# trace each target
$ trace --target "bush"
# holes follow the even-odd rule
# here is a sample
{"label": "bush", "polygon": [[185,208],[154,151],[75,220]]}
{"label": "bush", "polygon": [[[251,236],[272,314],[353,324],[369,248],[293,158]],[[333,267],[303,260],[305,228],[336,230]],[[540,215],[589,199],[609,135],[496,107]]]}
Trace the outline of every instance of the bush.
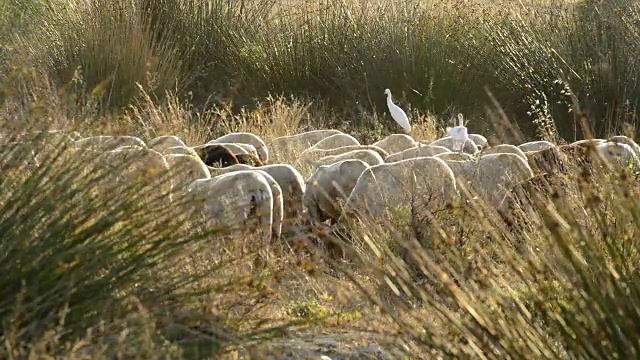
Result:
{"label": "bush", "polygon": [[[80,157],[64,143],[52,139],[53,135],[43,132],[23,141],[21,145],[3,145],[0,157],[3,167],[0,225],[2,232],[0,248],[3,275],[0,308],[1,336],[16,349],[43,337],[46,332],[62,326],[62,333],[57,334],[62,342],[84,335],[87,330],[102,321],[109,323],[125,318],[131,297],[146,305],[163,302],[168,305],[176,302],[175,289],[185,285],[185,280],[168,276],[167,259],[178,255],[186,244],[199,240],[194,236],[185,236],[184,225],[175,214],[175,208],[164,199],[164,194],[141,192],[138,187],[118,187],[111,181],[105,183],[106,172],[97,170],[123,171],[117,167],[111,170],[103,164],[95,164],[96,156]],[[158,184],[166,183],[166,177],[158,177]],[[29,149],[37,150],[36,161]],[[159,281],[164,285],[160,288],[153,286]]]}
{"label": "bush", "polygon": [[154,31],[136,6],[131,9],[131,2],[123,1],[78,1],[52,5],[44,15],[38,19],[41,25],[32,32],[21,44],[31,56],[35,66],[41,66],[48,70],[55,85],[61,88],[77,77],[82,78],[85,88],[80,91],[98,102],[99,109],[104,113],[131,105],[139,93],[138,83],[148,92],[160,98],[164,97],[167,91],[183,88],[189,69],[181,65],[185,54],[174,48],[173,43],[167,39],[154,41]]}
{"label": "bush", "polygon": [[576,4],[558,1],[521,7],[509,2],[498,4],[446,2],[389,4],[322,1],[294,7],[272,2],[182,1],[174,0],[104,3],[93,0],[73,2],[71,6],[51,5],[38,20],[32,35],[19,44],[29,50],[37,66],[44,66],[58,85],[68,83],[78,71],[86,79],[86,91],[100,94],[105,110],[127,107],[137,95],[136,82],[160,100],[167,90],[185,94],[201,110],[213,104],[233,103],[235,111],[244,106],[257,106],[257,102],[270,95],[294,95],[329,107],[358,126],[369,126],[358,120],[366,112],[386,112],[383,91],[389,87],[400,105],[435,114],[444,122],[459,111],[465,113],[474,132],[491,131],[484,105],[490,103],[488,89],[529,139],[538,136],[535,123],[554,120],[562,137],[579,139],[582,135],[574,126],[575,115],[586,113],[597,136],[619,129],[624,122],[635,123],[637,89],[634,83],[637,40],[634,24],[639,15],[633,2],[618,0],[605,4],[589,1]]}
{"label": "bush", "polygon": [[[639,38],[634,24],[640,16],[637,6],[630,6],[635,1],[612,1],[607,3],[587,1],[575,5],[560,1],[553,1],[550,6],[527,10],[523,16],[506,19],[496,26],[488,26],[487,33],[497,53],[490,61],[505,87],[511,91],[520,104],[518,113],[522,115],[527,111],[540,121],[548,114],[553,118],[561,136],[572,141],[585,136],[575,123],[578,115],[587,114],[593,135],[601,137],[613,132],[619,133],[625,123],[636,124],[635,116],[639,96],[637,84],[631,80],[636,77]],[[524,118],[517,123],[525,126],[527,136],[534,131]],[[509,102],[504,105],[509,109]]]}

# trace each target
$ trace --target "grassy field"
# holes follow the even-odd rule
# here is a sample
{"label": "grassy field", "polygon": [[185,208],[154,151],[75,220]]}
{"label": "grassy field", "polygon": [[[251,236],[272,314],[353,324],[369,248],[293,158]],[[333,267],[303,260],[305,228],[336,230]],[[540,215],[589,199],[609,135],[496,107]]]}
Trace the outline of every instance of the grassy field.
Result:
{"label": "grassy field", "polygon": [[[596,181],[580,171],[563,182],[567,187],[534,197],[538,215],[528,215],[533,223],[519,234],[509,231],[493,209],[472,198],[467,205],[448,209],[425,221],[418,208],[407,225],[378,219],[348,222],[347,261],[336,260],[314,245],[345,238],[320,227],[289,234],[281,244],[264,244],[251,233],[230,235],[194,230],[154,189],[112,189],[102,181],[103,173],[86,158],[74,158],[62,145],[52,146],[39,138],[22,140],[38,151],[37,167],[28,146],[4,147],[0,160],[0,272],[1,358],[285,358],[377,358],[382,348],[390,358],[423,359],[636,358],[640,350],[636,324],[640,323],[639,248],[640,189],[633,173],[596,174]],[[264,2],[206,1],[0,0],[0,130],[13,133],[50,128],[76,130],[83,135],[128,134],[148,140],[160,134],[176,134],[192,146],[230,131],[251,131],[268,140],[312,128],[336,127],[368,144],[398,130],[386,112],[383,90],[390,87],[397,102],[410,114],[418,141],[440,137],[451,115],[463,112],[471,130],[505,141],[540,138],[569,142],[584,135],[576,119],[587,118],[587,129],[600,138],[611,133],[635,135],[640,51],[637,1],[479,1],[389,2],[347,1]],[[90,197],[77,194],[94,186],[107,186]],[[280,154],[285,162],[296,162],[295,154]],[[241,251],[242,243],[251,244],[248,254]]]}

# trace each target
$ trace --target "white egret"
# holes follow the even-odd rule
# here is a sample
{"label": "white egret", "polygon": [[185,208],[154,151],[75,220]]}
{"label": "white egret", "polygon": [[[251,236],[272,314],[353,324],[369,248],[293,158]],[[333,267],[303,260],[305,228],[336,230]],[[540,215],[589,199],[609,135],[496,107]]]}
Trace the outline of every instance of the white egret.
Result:
{"label": "white egret", "polygon": [[393,103],[391,97],[391,93],[389,89],[385,89],[384,93],[387,95],[387,104],[392,117],[408,134],[411,130],[411,126],[408,118],[405,112],[398,106]]}
{"label": "white egret", "polygon": [[463,149],[466,142],[469,138],[468,131],[464,124],[463,114],[459,113],[457,117],[458,117],[458,125],[451,128],[447,128],[447,133],[453,140],[453,150],[456,151],[462,152]]}

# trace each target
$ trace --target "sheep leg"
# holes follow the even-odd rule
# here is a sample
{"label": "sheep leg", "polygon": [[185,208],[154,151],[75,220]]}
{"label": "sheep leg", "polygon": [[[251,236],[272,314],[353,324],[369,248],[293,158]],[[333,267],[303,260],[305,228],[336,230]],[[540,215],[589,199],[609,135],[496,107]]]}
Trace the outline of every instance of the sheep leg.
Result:
{"label": "sheep leg", "polygon": [[271,243],[272,237],[273,221],[274,223],[273,214],[273,208],[274,202],[272,196],[264,196],[260,199],[256,210],[256,214],[260,225],[263,229],[264,233],[264,239],[268,242],[266,243]]}
{"label": "sheep leg", "polygon": [[282,222],[284,217],[283,200],[281,196],[273,199],[272,224],[271,230],[272,230],[271,234],[273,238],[279,239],[281,235],[282,231]]}

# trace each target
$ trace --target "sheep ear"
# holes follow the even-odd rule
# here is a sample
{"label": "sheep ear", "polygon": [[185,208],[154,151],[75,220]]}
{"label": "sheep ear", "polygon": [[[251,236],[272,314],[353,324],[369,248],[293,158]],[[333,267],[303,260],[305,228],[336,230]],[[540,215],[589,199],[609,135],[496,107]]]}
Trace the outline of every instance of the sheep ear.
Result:
{"label": "sheep ear", "polygon": [[462,113],[458,113],[457,117],[459,122],[459,126],[464,126],[464,120],[463,115]]}

